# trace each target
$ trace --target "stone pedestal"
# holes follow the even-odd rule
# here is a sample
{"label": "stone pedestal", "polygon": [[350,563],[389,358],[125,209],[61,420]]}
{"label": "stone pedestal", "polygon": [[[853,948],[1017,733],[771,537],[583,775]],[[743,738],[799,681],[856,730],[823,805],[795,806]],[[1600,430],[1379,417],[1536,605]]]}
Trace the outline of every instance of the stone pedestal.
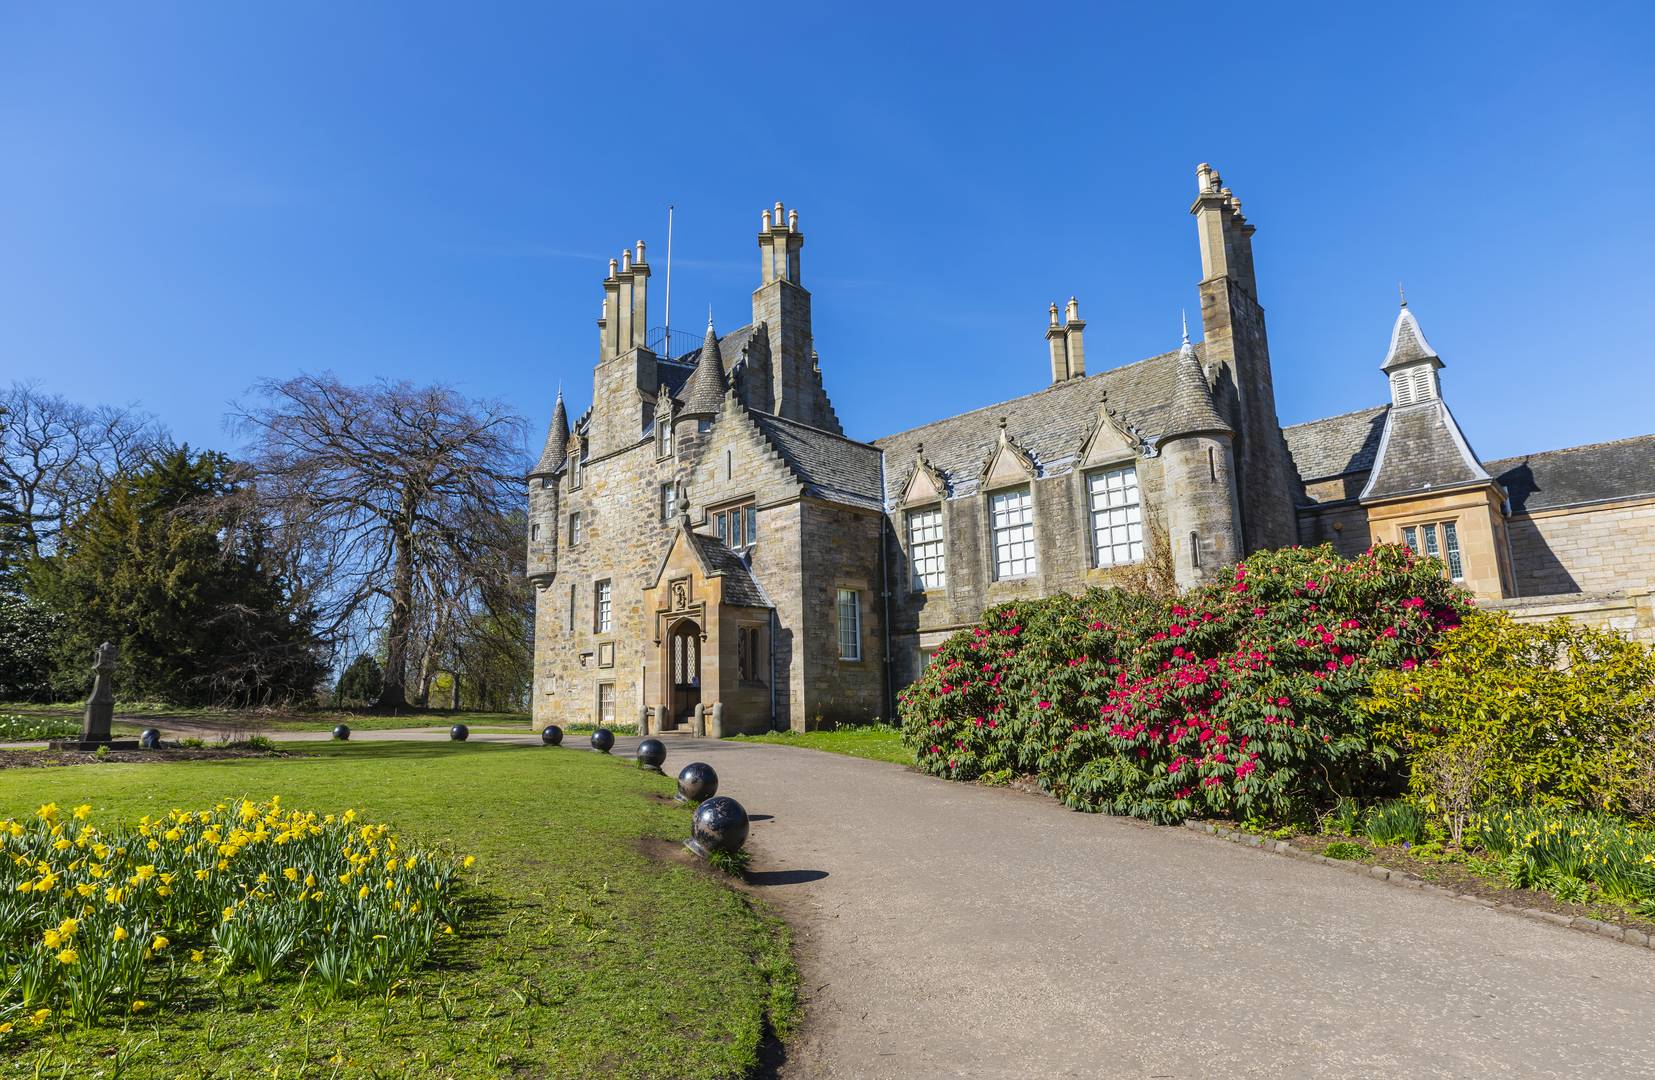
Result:
{"label": "stone pedestal", "polygon": [[705,737],[705,704],[698,703],[694,708],[691,720],[691,734],[695,737]]}
{"label": "stone pedestal", "polygon": [[643,738],[657,733],[652,728],[653,709],[646,706],[640,709],[638,725],[638,734]]}
{"label": "stone pedestal", "polygon": [[708,726],[708,736],[719,740],[724,734],[723,721],[724,703],[716,702],[711,706],[710,715],[710,722]]}

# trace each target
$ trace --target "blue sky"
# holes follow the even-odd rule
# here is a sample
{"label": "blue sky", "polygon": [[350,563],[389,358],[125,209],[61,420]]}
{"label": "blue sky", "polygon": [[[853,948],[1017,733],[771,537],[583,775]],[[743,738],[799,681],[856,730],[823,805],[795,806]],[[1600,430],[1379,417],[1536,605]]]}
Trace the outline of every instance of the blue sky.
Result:
{"label": "blue sky", "polygon": [[1213,162],[1259,229],[1254,245],[1284,424],[1377,404],[1398,282],[1446,363],[1445,394],[1485,458],[1655,431],[1648,317],[1655,290],[1655,74],[1651,8],[1631,5],[1334,6],[1080,8],[977,15],[963,9],[702,5],[3,5],[0,15],[0,372],[82,400],[141,403],[193,444],[232,447],[222,414],[259,377],[329,369],[350,380],[406,376],[507,400],[528,416],[537,444],[560,379],[576,412],[588,404],[604,262],[641,237],[657,269],[651,322],[659,322],[667,204],[676,203],[674,322],[696,330],[710,302],[724,331],[749,320],[759,210],[779,199],[800,210],[817,343],[830,392],[849,434],[866,439],[1044,386],[1046,304],[1077,294],[1094,371],[1176,346],[1180,309],[1198,310],[1193,166]]}

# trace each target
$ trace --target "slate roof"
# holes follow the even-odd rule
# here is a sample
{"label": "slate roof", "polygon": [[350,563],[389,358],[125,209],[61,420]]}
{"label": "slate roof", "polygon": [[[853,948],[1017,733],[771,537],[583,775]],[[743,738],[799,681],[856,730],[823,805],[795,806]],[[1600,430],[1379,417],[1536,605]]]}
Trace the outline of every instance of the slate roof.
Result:
{"label": "slate roof", "polygon": [[1306,483],[1352,473],[1365,472],[1372,468],[1389,406],[1383,405],[1283,428],[1283,435],[1300,476]]}
{"label": "slate roof", "polygon": [[1373,471],[1360,496],[1364,500],[1453,487],[1491,479],[1467,443],[1445,402],[1434,398],[1426,403],[1391,408],[1388,412]]}
{"label": "slate roof", "polygon": [[1221,418],[1213,405],[1211,389],[1202,365],[1186,335],[1178,355],[1173,400],[1159,442],[1163,443],[1172,437],[1201,433],[1224,432],[1233,433],[1233,428]]}
{"label": "slate roof", "polygon": [[1390,347],[1380,370],[1388,374],[1399,367],[1424,361],[1435,361],[1438,366],[1442,366],[1441,360],[1425,338],[1416,319],[1404,302],[1394,326]]}
{"label": "slate roof", "polygon": [[830,501],[872,509],[883,508],[881,452],[878,448],[772,414],[753,411],[747,414],[804,484],[807,492]]}
{"label": "slate roof", "polygon": [[560,389],[554,407],[554,411],[541,457],[529,476],[545,475],[555,473],[564,466],[568,441],[570,432],[563,396]]}
{"label": "slate roof", "polygon": [[[726,373],[738,363],[759,330],[758,326],[750,324],[729,332],[719,339],[719,349]],[[702,348],[698,348],[665,362],[683,366],[686,371],[693,370],[699,359]]]}
{"label": "slate roof", "polygon": [[1627,439],[1530,454],[1488,463],[1486,468],[1506,488],[1514,511],[1523,512],[1655,494],[1655,433]]}
{"label": "slate roof", "polygon": [[941,473],[955,497],[975,492],[983,465],[998,444],[1000,418],[1006,417],[1008,435],[1035,459],[1041,475],[1054,475],[1071,465],[1098,422],[1099,405],[1106,400],[1115,418],[1139,439],[1149,443],[1165,430],[1176,379],[1178,352],[1170,352],[1082,378],[1067,380],[1025,396],[873,440],[886,454],[887,499],[896,500],[916,465],[916,448],[923,443],[926,460]]}
{"label": "slate roof", "polygon": [[762,588],[753,576],[745,560],[716,537],[703,535],[692,531],[687,534],[694,545],[708,574],[723,577],[723,603],[749,607],[769,607],[773,606]]}
{"label": "slate roof", "polygon": [[718,341],[712,325],[709,321],[705,342],[699,351],[696,366],[680,394],[682,405],[680,415],[711,416],[720,410],[727,386]]}

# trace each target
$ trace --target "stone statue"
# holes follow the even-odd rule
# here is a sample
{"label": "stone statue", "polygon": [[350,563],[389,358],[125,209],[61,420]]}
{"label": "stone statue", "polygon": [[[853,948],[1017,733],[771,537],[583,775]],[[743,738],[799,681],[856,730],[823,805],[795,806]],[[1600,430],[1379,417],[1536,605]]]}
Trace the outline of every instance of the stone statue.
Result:
{"label": "stone statue", "polygon": [[117,660],[117,648],[107,641],[94,651],[94,686],[85,708],[82,733],[78,738],[49,741],[51,749],[92,750],[103,748],[122,750],[135,750],[139,748],[138,740],[113,740],[112,735],[112,723],[115,699],[112,682]]}
{"label": "stone statue", "polygon": [[114,699],[112,677],[116,667],[117,649],[112,643],[105,642],[95,650],[93,671],[95,679],[93,690],[86,707],[83,722],[82,742],[108,744],[111,740]]}

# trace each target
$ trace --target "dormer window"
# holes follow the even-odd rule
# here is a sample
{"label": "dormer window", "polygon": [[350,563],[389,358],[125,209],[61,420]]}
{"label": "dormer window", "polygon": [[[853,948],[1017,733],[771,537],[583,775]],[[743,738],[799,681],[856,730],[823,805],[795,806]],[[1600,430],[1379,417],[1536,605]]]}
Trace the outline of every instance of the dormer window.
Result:
{"label": "dormer window", "polygon": [[663,410],[662,414],[656,421],[657,450],[658,456],[662,458],[669,457],[673,454],[673,436],[670,410]]}

